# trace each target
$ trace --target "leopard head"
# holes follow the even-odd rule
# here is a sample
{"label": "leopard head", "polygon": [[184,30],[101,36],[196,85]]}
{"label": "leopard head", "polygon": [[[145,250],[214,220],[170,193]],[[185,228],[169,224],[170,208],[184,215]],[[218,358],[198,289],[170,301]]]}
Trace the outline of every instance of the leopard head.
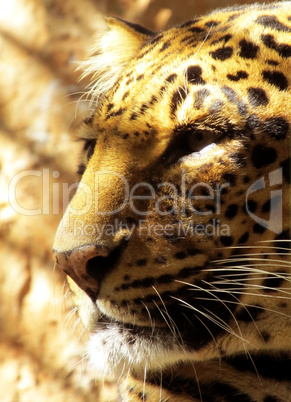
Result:
{"label": "leopard head", "polygon": [[95,110],[85,121],[80,135],[84,140],[84,159],[79,168],[81,178],[78,189],[69,206],[57,231],[54,247],[56,263],[67,275],[81,319],[92,336],[88,347],[90,358],[97,369],[119,373],[130,368],[136,371],[164,369],[182,361],[201,361],[255,350],[280,350],[290,346],[290,256],[288,252],[290,233],[290,129],[291,125],[290,94],[290,29],[280,11],[252,7],[250,13],[242,9],[221,11],[156,34],[136,25],[112,18],[107,19],[110,30],[103,36],[98,52],[86,64],[86,73],[93,75],[92,93]]}

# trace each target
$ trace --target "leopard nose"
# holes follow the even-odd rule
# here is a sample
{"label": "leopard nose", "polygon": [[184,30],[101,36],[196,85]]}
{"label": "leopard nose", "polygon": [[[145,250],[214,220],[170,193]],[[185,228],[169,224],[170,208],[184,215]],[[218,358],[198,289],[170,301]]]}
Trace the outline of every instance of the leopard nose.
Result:
{"label": "leopard nose", "polygon": [[119,258],[121,251],[121,247],[117,247],[111,251],[107,246],[93,245],[85,245],[66,252],[59,252],[54,250],[54,255],[57,267],[61,269],[65,273],[72,278],[75,283],[95,302],[99,292],[102,281],[107,274],[113,269]]}

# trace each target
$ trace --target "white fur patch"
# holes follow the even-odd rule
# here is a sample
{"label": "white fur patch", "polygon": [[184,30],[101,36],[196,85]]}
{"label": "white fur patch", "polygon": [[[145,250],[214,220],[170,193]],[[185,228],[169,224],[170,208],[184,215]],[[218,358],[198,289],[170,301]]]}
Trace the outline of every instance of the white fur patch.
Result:
{"label": "white fur patch", "polygon": [[145,333],[144,329],[140,328],[142,334],[137,334],[127,328],[123,328],[117,324],[110,323],[104,328],[92,335],[87,348],[89,362],[98,373],[106,375],[111,374],[118,376],[125,373],[133,369],[137,372],[144,372],[145,368],[148,370],[159,370],[167,366],[183,361],[189,360],[190,356],[173,338],[170,334],[157,330],[153,334],[149,328]]}

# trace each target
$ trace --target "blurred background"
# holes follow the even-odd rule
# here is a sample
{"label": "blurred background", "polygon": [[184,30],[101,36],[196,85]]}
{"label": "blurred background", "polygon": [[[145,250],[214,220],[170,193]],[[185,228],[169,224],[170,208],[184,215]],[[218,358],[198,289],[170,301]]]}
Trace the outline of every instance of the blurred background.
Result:
{"label": "blurred background", "polygon": [[79,73],[75,71],[79,61],[84,60],[97,35],[105,31],[104,15],[116,16],[145,26],[153,30],[159,30],[222,6],[247,3],[253,1],[208,0],[35,0],[0,0],[0,262],[0,401],[14,402],[85,402],[117,401],[117,393],[114,381],[98,379],[86,364],[84,356],[84,347],[87,337],[78,321],[64,276],[55,270],[51,254],[54,235],[64,209],[68,203],[65,188],[76,181],[75,172],[81,145],[73,139],[81,120],[86,116],[88,105],[84,98],[80,100],[88,82],[78,82]]}

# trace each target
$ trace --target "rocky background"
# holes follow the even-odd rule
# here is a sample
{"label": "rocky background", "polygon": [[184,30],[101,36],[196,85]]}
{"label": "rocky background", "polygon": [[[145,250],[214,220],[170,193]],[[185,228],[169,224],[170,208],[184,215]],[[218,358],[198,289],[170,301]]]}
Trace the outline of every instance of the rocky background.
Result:
{"label": "rocky background", "polygon": [[117,392],[113,381],[98,379],[86,364],[84,345],[87,336],[76,317],[64,276],[54,268],[51,252],[55,230],[68,201],[64,189],[75,181],[75,170],[81,145],[73,140],[78,126],[87,113],[88,103],[82,95],[86,89],[87,82],[78,82],[79,73],[75,71],[79,61],[83,61],[97,35],[105,30],[104,15],[113,15],[144,25],[153,30],[159,30],[171,24],[180,22],[209,11],[215,7],[248,2],[227,0],[170,0],[0,0],[0,270],[0,402],[10,402],[117,401]]}

